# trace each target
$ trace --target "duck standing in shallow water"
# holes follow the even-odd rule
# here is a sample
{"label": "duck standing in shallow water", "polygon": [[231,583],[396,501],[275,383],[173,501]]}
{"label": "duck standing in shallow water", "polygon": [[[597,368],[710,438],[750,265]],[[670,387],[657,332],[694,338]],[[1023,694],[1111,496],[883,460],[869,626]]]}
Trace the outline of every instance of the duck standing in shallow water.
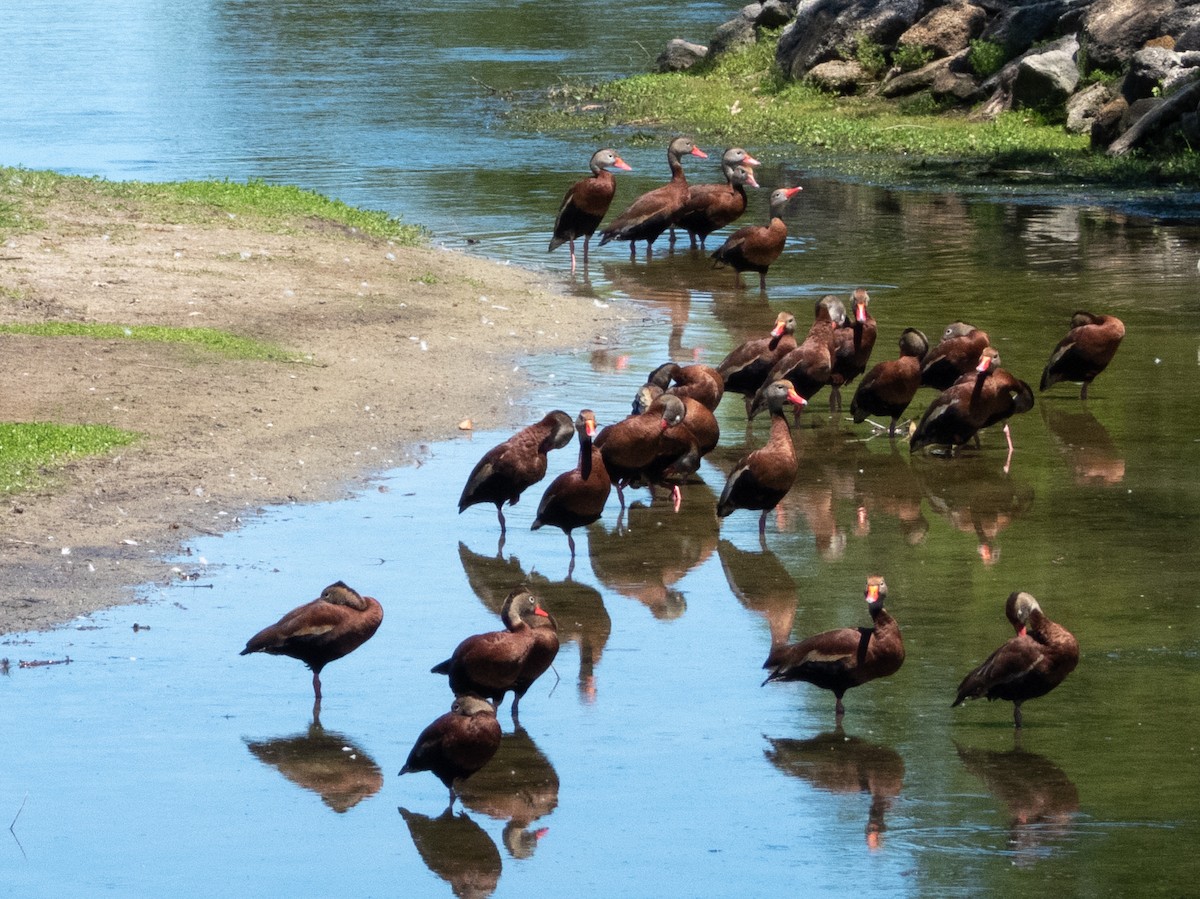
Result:
{"label": "duck standing in shallow water", "polygon": [[814,635],[802,641],[773,648],[763,667],[771,671],[763,684],[774,681],[804,681],[833,692],[836,698],[835,714],[839,719],[844,715],[843,696],[848,689],[894,673],[902,666],[905,654],[899,626],[883,606],[888,587],[882,576],[872,575],[867,580],[865,596],[874,626],[870,628],[841,628]]}
{"label": "duck standing in shallow water", "polygon": [[902,332],[899,341],[900,355],[898,359],[881,361],[865,375],[851,401],[851,413],[855,423],[862,423],[870,414],[890,417],[888,429],[889,437],[894,437],[897,422],[915,396],[921,384],[921,361],[928,350],[928,341],[924,334],[916,329],[909,328]]}
{"label": "duck standing in shallow water", "polygon": [[250,639],[240,654],[245,655],[258,652],[292,657],[301,661],[313,671],[312,681],[315,699],[314,716],[318,717],[322,697],[320,673],[327,664],[352,652],[373,636],[382,621],[383,611],[378,601],[361,595],[343,582],[339,581],[325,588],[317,599],[293,609],[276,623],[262,630]]}
{"label": "duck standing in shallow water", "polygon": [[1082,382],[1080,400],[1086,400],[1089,385],[1111,362],[1125,334],[1125,327],[1121,320],[1112,315],[1096,315],[1082,310],[1072,315],[1070,332],[1055,346],[1042,374],[1039,390],[1044,391],[1060,381]]}
{"label": "duck standing in shallow water", "polygon": [[460,515],[466,508],[479,503],[493,503],[496,507],[502,539],[506,530],[506,522],[501,507],[506,501],[510,506],[517,503],[522,492],[545,476],[548,462],[547,455],[550,451],[565,446],[574,434],[574,423],[564,411],[556,410],[549,413],[540,421],[521,430],[507,440],[487,451],[470,473],[459,500],[458,508]]}
{"label": "duck standing in shallow water", "polygon": [[704,250],[707,236],[733,222],[744,213],[747,203],[746,186],[757,188],[758,184],[754,177],[752,167],[761,164],[743,148],[735,147],[726,150],[722,157],[721,165],[725,183],[690,185],[688,198],[672,226],[671,235],[673,245],[676,227],[688,231],[691,249],[696,249],[698,237],[700,251]]}
{"label": "duck standing in shallow water", "polygon": [[450,711],[436,719],[420,733],[399,774],[431,771],[449,790],[449,810],[452,806],[456,795],[454,785],[456,780],[468,778],[486,765],[495,755],[500,745],[502,734],[493,706],[483,698],[467,695],[454,698]]}
{"label": "duck standing in shallow water", "polygon": [[993,652],[984,663],[967,675],[960,684],[953,708],[969,699],[980,698],[1008,700],[1014,702],[1014,727],[1022,728],[1022,702],[1045,695],[1059,685],[1078,664],[1079,650],[1076,638],[1065,628],[1049,619],[1033,596],[1024,592],[1013,592],[1006,601],[1006,615],[1017,634]]}
{"label": "duck standing in shallow water", "polygon": [[800,409],[806,402],[787,380],[778,380],[759,392],[759,401],[771,411],[771,430],[767,443],[741,459],[730,474],[718,502],[717,511],[718,518],[724,518],[737,509],[761,510],[759,525],[760,539],[765,535],[766,517],[791,489],[797,475],[798,463],[790,427],[783,413],[784,406],[790,402]]}
{"label": "duck standing in shallow water", "polygon": [[727,265],[735,269],[735,286],[743,287],[742,272],[753,271],[759,274],[761,292],[766,290],[766,273],[783,252],[787,237],[787,226],[782,217],[788,201],[803,188],[797,186],[788,188],[779,188],[772,192],[769,203],[769,221],[766,226],[754,225],[743,227],[732,234],[711,256],[715,265]]}
{"label": "duck standing in shallow water", "polygon": [[830,412],[840,412],[842,408],[841,387],[848,384],[865,371],[877,337],[877,323],[868,310],[869,294],[864,288],[857,288],[852,296],[853,313],[847,327],[837,329],[834,336],[833,354],[832,358]]}
{"label": "duck standing in shallow water", "polygon": [[763,385],[767,374],[774,364],[797,346],[794,334],[797,320],[793,314],[785,311],[779,313],[769,335],[748,340],[733,349],[716,368],[723,380],[725,391],[742,394],[748,419],[750,407],[754,396]]}
{"label": "duck standing in shallow water", "polygon": [[592,175],[576,182],[566,191],[558,212],[547,252],[551,252],[563,243],[569,243],[572,275],[576,270],[575,238],[583,237],[583,265],[587,267],[590,238],[607,212],[615,195],[616,179],[608,169],[613,168],[627,172],[632,168],[611,149],[602,149],[594,152],[589,164]]}
{"label": "duck standing in shallow water", "polygon": [[970,372],[977,363],[983,350],[990,345],[990,337],[986,332],[960,320],[947,326],[938,344],[929,351],[922,363],[921,374],[921,384],[939,390],[946,390],[961,376]]}
{"label": "duck standing in shallow water", "polygon": [[707,154],[698,148],[690,138],[681,136],[673,139],[668,148],[667,157],[672,179],[668,183],[643,194],[601,231],[600,246],[612,240],[629,240],[631,261],[635,256],[636,241],[646,240],[648,256],[654,242],[673,222],[685,204],[688,196],[688,186],[681,160],[685,154],[707,159]]}
{"label": "duck standing in shallow water", "polygon": [[577,549],[571,533],[574,528],[587,526],[600,519],[611,491],[611,481],[600,452],[594,443],[597,425],[592,410],[584,409],[576,419],[576,428],[580,445],[579,462],[576,468],[557,476],[544,493],[531,529],[535,530],[547,525],[558,527],[567,535],[573,566]]}

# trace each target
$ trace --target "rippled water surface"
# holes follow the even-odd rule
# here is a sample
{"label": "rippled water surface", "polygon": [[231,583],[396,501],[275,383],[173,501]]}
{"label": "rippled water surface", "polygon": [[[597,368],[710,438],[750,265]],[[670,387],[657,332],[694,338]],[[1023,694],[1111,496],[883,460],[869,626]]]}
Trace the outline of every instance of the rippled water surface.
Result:
{"label": "rippled water surface", "polygon": [[[1196,881],[1200,606],[1190,585],[1198,560],[1199,235],[1195,224],[1073,198],[884,189],[811,174],[821,163],[767,147],[763,184],[804,183],[789,215],[792,239],[763,296],[686,251],[631,262],[624,247],[596,249],[589,273],[567,285],[581,300],[633,305],[641,322],[611,351],[530,361],[533,395],[513,398],[516,421],[588,405],[605,424],[622,416],[649,369],[668,358],[712,363],[787,308],[804,321],[819,296],[866,285],[881,332],[874,359],[893,356],[900,330],[915,325],[934,337],[957,317],[987,328],[1011,371],[1033,383],[1076,308],[1119,314],[1129,329],[1123,348],[1083,405],[1071,385],[1058,385],[1012,425],[1016,451],[1008,474],[999,432],[953,461],[921,457],[825,411],[821,393],[795,435],[802,473],[760,543],[753,513],[715,521],[715,499],[739,454],[765,440],[765,422],[748,431],[736,396],[719,409],[723,439],[676,512],[640,491],[620,521],[614,496],[601,523],[579,533],[575,569],[560,532],[529,530],[541,486],[510,511],[505,546],[488,508],[454,509],[470,466],[506,433],[479,433],[425,448],[342,503],[273,509],[224,537],[198,540],[177,563],[190,579],[144,590],[146,603],[85,618],[54,632],[5,637],[0,766],[0,859],[12,895],[703,895],[985,895],[1183,895]],[[558,198],[599,143],[615,143],[636,171],[621,176],[618,204],[666,177],[662,147],[617,136],[531,135],[507,130],[494,94],[640,68],[673,35],[702,38],[733,11],[714,4],[436,4],[203,2],[176,8],[130,0],[66,12],[60,3],[21,3],[0,22],[0,73],[23,88],[0,94],[0,162],[117,178],[261,177],[298,183],[429,226],[449,244],[478,239],[473,251],[529,265],[567,266],[544,249]],[[502,596],[527,580],[557,618],[564,643],[555,668],[525,696],[519,730],[502,707],[503,753],[464,788],[465,814],[444,815],[446,791],[430,774],[396,777],[418,731],[450,705],[445,682],[428,672],[464,635],[494,629]],[[861,595],[869,573],[884,573],[909,656],[896,676],[849,692],[843,731],[835,730],[832,696],[804,684],[759,685],[770,640],[868,622]],[[960,677],[1007,636],[1003,599],[1024,588],[1080,638],[1082,662],[1058,691],[1026,705],[1024,735],[1015,739],[1008,703],[948,708]],[[373,641],[326,669],[322,727],[313,727],[308,673],[294,660],[237,654],[248,636],[338,577],[383,601],[387,618]],[[551,456],[551,476],[574,465],[574,445]],[[688,160],[694,179],[712,179],[716,165]],[[756,194],[748,216],[762,218],[766,199]]]}

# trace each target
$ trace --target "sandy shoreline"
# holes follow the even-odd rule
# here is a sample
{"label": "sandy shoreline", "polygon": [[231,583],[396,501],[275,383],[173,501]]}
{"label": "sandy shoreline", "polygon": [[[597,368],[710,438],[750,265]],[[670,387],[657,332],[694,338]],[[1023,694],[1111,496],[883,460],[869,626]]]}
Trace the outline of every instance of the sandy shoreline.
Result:
{"label": "sandy shoreline", "polygon": [[531,351],[577,351],[608,347],[630,313],[558,293],[550,277],[446,250],[403,248],[313,221],[298,234],[264,233],[242,227],[219,212],[202,224],[164,225],[140,220],[136,212],[81,203],[54,202],[38,231],[9,238],[0,249],[1,320],[28,322],[51,319],[218,328],[272,342],[307,356],[298,363],[244,361],[170,344],[0,335],[6,365],[0,373],[2,420],[109,424],[145,435],[138,443],[107,457],[79,461],[54,474],[46,488],[4,498],[0,548],[0,633],[48,628],[94,610],[131,601],[137,587],[188,576],[167,560],[198,534],[223,534],[270,505],[334,499],[420,454],[420,443],[451,437],[465,418],[481,429],[511,426],[527,384],[519,361]]}

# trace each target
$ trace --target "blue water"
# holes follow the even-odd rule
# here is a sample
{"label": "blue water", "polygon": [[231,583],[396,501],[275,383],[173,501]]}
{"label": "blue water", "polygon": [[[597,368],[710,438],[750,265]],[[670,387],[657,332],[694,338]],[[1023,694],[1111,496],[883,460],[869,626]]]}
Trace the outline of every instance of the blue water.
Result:
{"label": "blue water", "polygon": [[[566,541],[558,531],[529,532],[540,486],[512,510],[504,551],[489,509],[454,510],[473,461],[508,432],[479,433],[432,446],[417,465],[388,472],[346,502],[272,509],[222,538],[200,538],[177,563],[188,579],[143,588],[144,603],[84,618],[56,631],[5,637],[0,753],[0,854],[6,891],[16,895],[444,895],[474,879],[479,894],[759,895],[787,890],[826,895],[1186,894],[1195,881],[1197,741],[1187,713],[1200,699],[1200,619],[1189,585],[1197,560],[1197,226],[1086,198],[887,189],[830,177],[830,164],[768,147],[763,183],[805,183],[788,219],[793,236],[764,297],[685,251],[630,263],[625,247],[597,249],[589,275],[565,285],[582,297],[637,305],[644,317],[612,353],[532,362],[535,387],[516,421],[588,405],[605,424],[622,416],[646,372],[667,358],[712,362],[788,308],[803,319],[817,296],[868,286],[881,330],[874,358],[890,357],[905,325],[935,336],[956,317],[986,326],[1009,368],[1032,383],[1076,307],[1120,314],[1130,335],[1085,408],[1065,384],[1012,424],[1017,451],[1005,476],[1001,434],[954,462],[917,458],[815,408],[796,435],[802,474],[759,545],[755,514],[714,521],[715,497],[737,456],[766,437],[762,422],[748,434],[736,401],[719,410],[725,436],[677,515],[640,494],[618,529],[615,503],[585,536],[571,581]],[[544,253],[556,202],[599,143],[616,144],[636,171],[621,176],[619,202],[666,177],[662,144],[625,135],[534,135],[507,128],[505,95],[641,69],[670,36],[704,39],[734,9],[708,5],[531,2],[488,9],[466,4],[204,2],[176,8],[130,0],[102,6],[23,2],[0,21],[0,75],[21,89],[0,92],[0,163],[122,179],[260,178],[302,185],[433,228],[437,240],[494,258],[566,271],[566,256]],[[495,629],[498,598],[527,579],[558,618],[564,645],[555,667],[523,700],[520,772],[538,786],[517,785],[498,762],[440,844],[398,809],[436,819],[447,795],[431,774],[396,777],[417,732],[449,707],[449,690],[429,669],[468,634]],[[897,676],[850,692],[844,734],[833,736],[832,696],[805,685],[759,685],[770,638],[867,623],[861,586],[869,573],[885,574],[909,654]],[[312,717],[309,674],[294,660],[237,654],[250,635],[338,578],[382,600],[387,616],[375,639],[325,671],[324,741],[277,768],[256,755],[302,746]],[[1028,704],[1018,746],[1007,704],[948,708],[959,678],[1007,636],[1003,598],[1024,588],[1080,637],[1082,663],[1055,694]],[[574,464],[574,447],[553,454],[549,478]],[[715,177],[715,165],[687,162],[695,178]]]}

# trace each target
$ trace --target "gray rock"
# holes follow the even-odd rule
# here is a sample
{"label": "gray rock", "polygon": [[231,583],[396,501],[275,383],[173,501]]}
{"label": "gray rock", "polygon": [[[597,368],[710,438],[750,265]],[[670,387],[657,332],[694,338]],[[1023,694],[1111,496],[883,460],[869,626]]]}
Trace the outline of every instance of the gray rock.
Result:
{"label": "gray rock", "polygon": [[1018,3],[1000,2],[993,4],[991,15],[979,39],[1002,45],[1007,56],[1014,57],[1026,51],[1037,42],[1054,39],[1075,30],[1078,20],[1092,0],[1046,0],[1046,2]]}
{"label": "gray rock", "polygon": [[736,18],[729,20],[718,27],[710,40],[709,51],[714,56],[754,44],[757,40],[757,30],[755,21],[761,10],[761,4],[754,4],[743,9]]}
{"label": "gray rock", "polygon": [[757,26],[766,29],[777,29],[787,24],[794,17],[790,6],[780,0],[767,0],[762,6],[761,11],[755,21]]}
{"label": "gray rock", "polygon": [[1089,134],[1101,110],[1114,96],[1112,90],[1104,83],[1094,83],[1071,96],[1066,105],[1067,115],[1066,127],[1069,132],[1079,134]]}
{"label": "gray rock", "polygon": [[807,74],[806,79],[821,89],[831,93],[846,95],[855,93],[858,88],[871,82],[871,75],[856,61],[831,60],[812,67]]}
{"label": "gray rock", "polygon": [[783,72],[794,79],[801,79],[808,70],[819,63],[841,58],[852,58],[861,38],[865,37],[885,46],[892,46],[901,34],[913,25],[923,11],[922,0],[800,0],[793,20],[781,33],[776,53],[776,60]]}
{"label": "gray rock", "polygon": [[986,21],[986,12],[979,6],[964,0],[955,0],[949,4],[936,7],[900,36],[898,44],[919,47],[933,51],[935,59],[951,56],[968,47],[971,39],[977,37],[982,31]]}
{"label": "gray rock", "polygon": [[948,57],[935,60],[916,70],[908,72],[891,71],[880,86],[880,93],[887,98],[892,98],[909,95],[922,91],[931,89],[940,74],[949,71],[952,59]]}
{"label": "gray rock", "polygon": [[1027,54],[1018,65],[1016,75],[1012,83],[1012,103],[1015,108],[1026,107],[1048,109],[1061,108],[1074,91],[1080,78],[1077,62],[1078,43],[1074,43],[1073,51],[1070,45],[1049,51]]}
{"label": "gray rock", "polygon": [[676,38],[670,41],[656,60],[656,70],[663,73],[685,71],[707,56],[708,47]]}
{"label": "gray rock", "polygon": [[1133,55],[1128,73],[1125,78],[1122,87],[1122,94],[1131,104],[1141,99],[1153,96],[1170,74],[1181,66],[1181,54],[1159,47],[1148,47],[1138,51]]}
{"label": "gray rock", "polygon": [[1180,67],[1169,73],[1162,83],[1161,96],[1169,97],[1200,79],[1200,68],[1192,67]]}
{"label": "gray rock", "polygon": [[1200,81],[1178,92],[1169,98],[1152,98],[1148,100],[1140,100],[1130,108],[1127,118],[1131,121],[1121,135],[1108,146],[1107,154],[1118,157],[1143,143],[1153,141],[1180,128],[1182,117],[1197,110],[1200,99]]}
{"label": "gray rock", "polygon": [[1089,8],[1084,19],[1082,33],[1087,45],[1088,65],[1108,71],[1116,71],[1123,67],[1147,41],[1163,34],[1163,22],[1175,8],[1175,0],[1097,0]]}

